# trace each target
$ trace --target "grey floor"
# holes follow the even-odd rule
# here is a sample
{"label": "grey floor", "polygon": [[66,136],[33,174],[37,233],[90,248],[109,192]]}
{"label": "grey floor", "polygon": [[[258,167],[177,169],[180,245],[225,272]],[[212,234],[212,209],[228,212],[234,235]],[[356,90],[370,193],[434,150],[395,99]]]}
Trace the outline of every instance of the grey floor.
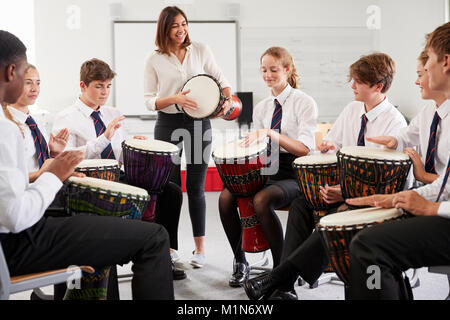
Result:
{"label": "grey floor", "polygon": [[[203,268],[197,269],[192,268],[188,262],[194,247],[190,221],[187,209],[187,199],[185,193],[183,207],[181,215],[179,233],[179,254],[181,258],[178,266],[186,270],[187,278],[174,282],[175,298],[181,300],[248,300],[243,288],[232,288],[227,285],[231,273],[233,256],[227,241],[218,216],[217,202],[219,193],[209,191],[206,195],[207,199],[206,244],[206,255],[207,263]],[[420,282],[419,286],[413,290],[415,300],[443,300],[449,294],[449,284],[445,275],[429,273],[427,267],[417,270]],[[308,300],[344,300],[344,287],[337,282],[323,284],[312,290],[307,285],[295,287],[299,299]],[[120,297],[124,300],[131,300],[131,281],[121,280],[120,285]],[[23,292],[10,296],[11,300],[28,300],[31,292]],[[279,210],[278,215],[285,231],[287,212]],[[249,254],[247,257],[250,262],[256,262],[261,258],[262,254]],[[119,274],[125,274],[130,273],[131,265],[126,265],[118,269]],[[42,291],[52,294],[52,287],[45,287]],[[407,273],[412,275],[411,270]]]}

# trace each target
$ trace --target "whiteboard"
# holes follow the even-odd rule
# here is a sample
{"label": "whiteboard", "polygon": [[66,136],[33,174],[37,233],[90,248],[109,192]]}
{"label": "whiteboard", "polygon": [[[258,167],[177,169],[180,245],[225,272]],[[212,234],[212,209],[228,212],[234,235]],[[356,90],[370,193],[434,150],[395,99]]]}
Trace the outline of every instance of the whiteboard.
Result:
{"label": "whiteboard", "polygon": [[260,69],[260,57],[266,49],[272,46],[278,46],[285,47],[293,57],[300,78],[299,89],[314,98],[319,108],[319,121],[327,122],[334,121],[346,105],[354,99],[353,92],[348,81],[349,66],[363,55],[373,52],[376,47],[376,32],[363,27],[281,27],[273,28],[250,27],[241,29],[242,47],[242,91],[252,91],[254,95],[254,101],[255,105],[271,93],[262,79]]}
{"label": "whiteboard", "polygon": [[[125,115],[149,115],[156,114],[147,109],[144,102],[144,71],[146,59],[150,53],[156,49],[155,43],[157,21],[115,21],[113,25],[114,45],[114,53],[113,60],[114,70],[117,74],[114,86],[114,105]],[[222,70],[226,78],[230,82],[232,89],[236,91],[237,77],[237,29],[235,21],[189,21],[189,33],[191,41],[204,43],[210,46],[218,65]]]}

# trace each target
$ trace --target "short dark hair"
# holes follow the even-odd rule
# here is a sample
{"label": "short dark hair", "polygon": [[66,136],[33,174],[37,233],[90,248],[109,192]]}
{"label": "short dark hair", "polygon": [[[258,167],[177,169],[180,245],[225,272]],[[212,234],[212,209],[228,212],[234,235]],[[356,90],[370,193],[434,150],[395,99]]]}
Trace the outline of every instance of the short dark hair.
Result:
{"label": "short dark hair", "polygon": [[88,86],[93,81],[102,81],[111,80],[117,75],[110,67],[107,63],[99,59],[94,58],[84,62],[81,67],[80,72],[80,81],[82,81]]}
{"label": "short dark hair", "polygon": [[[187,24],[189,23],[187,17],[183,11],[179,8],[175,6],[168,6],[162,10],[158,19],[157,26],[157,33],[155,41],[155,45],[157,46],[157,51],[165,54],[169,54],[169,35],[171,27],[176,16],[180,14],[185,18]],[[183,44],[184,48],[189,46],[191,43],[188,33]]]}
{"label": "short dark hair", "polygon": [[386,93],[391,86],[395,72],[395,64],[389,55],[382,53],[377,52],[363,56],[357,61],[350,66],[349,79],[350,80],[356,76],[362,82],[367,84],[371,87],[380,83],[384,84],[381,93]]}
{"label": "short dark hair", "polygon": [[19,39],[14,35],[4,30],[0,30],[0,67],[4,67],[18,62],[21,59],[26,58],[26,53],[27,49],[20,39]]}

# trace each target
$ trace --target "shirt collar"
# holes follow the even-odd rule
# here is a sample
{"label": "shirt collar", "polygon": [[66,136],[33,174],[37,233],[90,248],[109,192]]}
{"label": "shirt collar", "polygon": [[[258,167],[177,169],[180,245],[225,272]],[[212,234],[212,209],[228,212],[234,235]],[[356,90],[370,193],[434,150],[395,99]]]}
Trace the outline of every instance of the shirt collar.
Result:
{"label": "shirt collar", "polygon": [[364,113],[369,121],[373,121],[380,115],[388,109],[391,105],[391,104],[386,96],[385,99],[379,104],[373,108],[373,109],[366,113],[364,103],[361,103],[361,108],[360,115],[361,117]]}
{"label": "shirt collar", "polygon": [[440,119],[444,119],[450,112],[450,99],[447,99],[443,104],[435,111],[437,111],[440,118]]}
{"label": "shirt collar", "polygon": [[286,87],[278,96],[272,96],[273,101],[274,100],[277,99],[280,104],[283,105],[290,94],[292,89],[292,88],[288,83]]}
{"label": "shirt collar", "polygon": [[24,125],[27,119],[30,115],[22,112],[11,106],[7,106],[8,109],[11,114],[15,120]]}
{"label": "shirt collar", "polygon": [[[93,111],[95,111],[95,110],[89,107],[84,103],[81,101],[80,97],[78,97],[75,104],[82,113],[84,115],[88,118],[90,118]],[[101,113],[101,105],[98,111]]]}

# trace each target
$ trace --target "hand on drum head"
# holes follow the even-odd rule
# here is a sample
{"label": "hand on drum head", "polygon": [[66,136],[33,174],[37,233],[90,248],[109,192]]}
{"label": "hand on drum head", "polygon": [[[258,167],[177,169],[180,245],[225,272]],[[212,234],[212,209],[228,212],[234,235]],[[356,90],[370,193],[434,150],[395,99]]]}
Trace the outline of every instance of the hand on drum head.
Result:
{"label": "hand on drum head", "polygon": [[392,200],[393,207],[403,209],[415,215],[420,216],[437,216],[440,203],[436,202],[429,201],[421,196],[416,192],[412,190],[408,190],[395,194]]}
{"label": "hand on drum head", "polygon": [[71,151],[65,151],[55,158],[53,160],[43,172],[50,172],[54,174],[63,182],[73,174],[75,168],[84,158],[84,151],[75,150]]}
{"label": "hand on drum head", "polygon": [[184,108],[182,109],[196,110],[198,109],[198,105],[196,101],[192,99],[187,96],[190,92],[190,90],[187,90],[180,93],[175,96],[176,103],[178,106]]}
{"label": "hand on drum head", "polygon": [[393,201],[395,194],[383,195],[377,194],[372,196],[360,197],[356,198],[346,199],[346,203],[350,205],[359,206],[370,206],[375,207],[390,208],[394,208]]}
{"label": "hand on drum head", "polygon": [[371,142],[374,143],[383,145],[390,149],[396,149],[398,145],[398,142],[396,138],[391,136],[380,136],[376,137],[366,137],[366,140]]}
{"label": "hand on drum head", "polygon": [[338,202],[343,202],[344,200],[342,196],[342,193],[340,185],[330,186],[326,184],[325,187],[320,186],[319,188],[321,194],[323,198],[326,203],[331,204]]}
{"label": "hand on drum head", "polygon": [[239,145],[239,146],[243,147],[247,147],[257,141],[260,141],[266,137],[269,136],[270,129],[259,129],[259,130],[252,132],[244,133],[245,137],[246,136]]}
{"label": "hand on drum head", "polygon": [[324,140],[317,148],[321,153],[325,153],[329,151],[330,150],[335,150],[335,145],[332,143],[328,141]]}
{"label": "hand on drum head", "polygon": [[119,117],[115,118],[107,127],[104,134],[106,138],[107,138],[110,142],[112,138],[117,129],[119,129],[121,126],[120,120],[121,121],[125,119],[124,115]]}

